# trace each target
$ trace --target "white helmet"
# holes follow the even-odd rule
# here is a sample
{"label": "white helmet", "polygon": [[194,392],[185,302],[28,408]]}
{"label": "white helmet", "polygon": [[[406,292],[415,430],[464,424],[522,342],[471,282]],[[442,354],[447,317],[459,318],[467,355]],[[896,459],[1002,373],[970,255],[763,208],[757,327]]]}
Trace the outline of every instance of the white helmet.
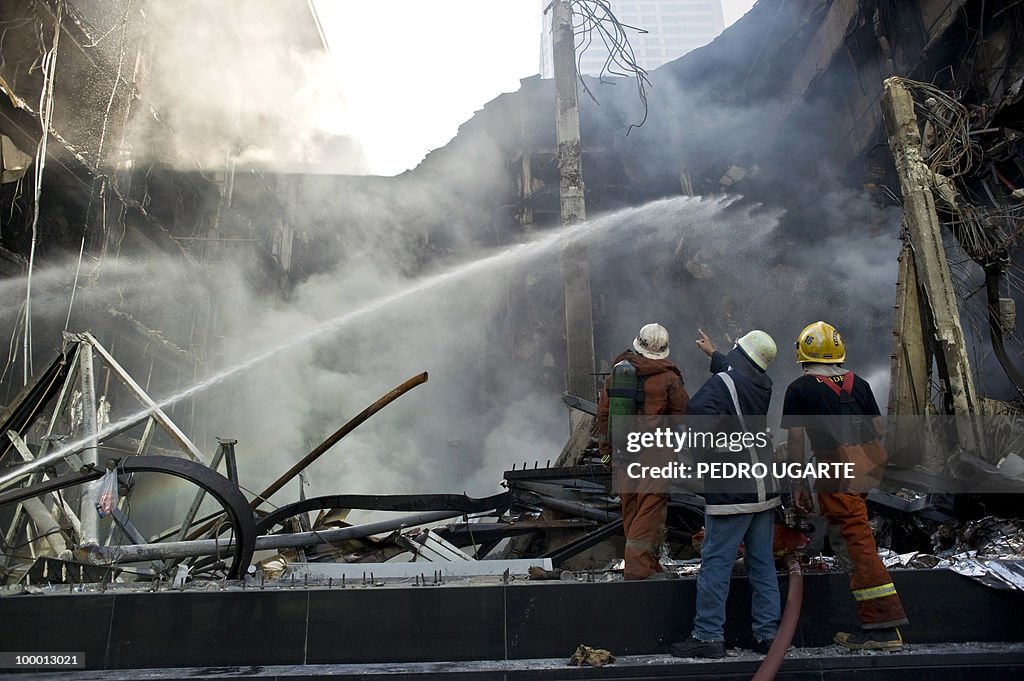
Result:
{"label": "white helmet", "polygon": [[766,332],[759,330],[753,330],[738,339],[736,344],[745,354],[751,360],[764,371],[768,366],[776,356],[777,350],[775,342]]}
{"label": "white helmet", "polygon": [[643,356],[650,359],[663,359],[669,355],[669,335],[667,330],[662,326],[656,323],[644,325],[633,342],[634,349]]}

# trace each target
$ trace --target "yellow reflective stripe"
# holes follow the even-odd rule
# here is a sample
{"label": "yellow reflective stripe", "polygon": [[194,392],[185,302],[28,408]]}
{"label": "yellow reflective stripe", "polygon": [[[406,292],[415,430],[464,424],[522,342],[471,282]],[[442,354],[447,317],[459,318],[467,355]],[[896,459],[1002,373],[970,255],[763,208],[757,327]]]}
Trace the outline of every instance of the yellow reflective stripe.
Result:
{"label": "yellow reflective stripe", "polygon": [[876,599],[898,594],[893,583],[888,583],[883,585],[861,589],[853,590],[853,595],[856,601],[862,601]]}

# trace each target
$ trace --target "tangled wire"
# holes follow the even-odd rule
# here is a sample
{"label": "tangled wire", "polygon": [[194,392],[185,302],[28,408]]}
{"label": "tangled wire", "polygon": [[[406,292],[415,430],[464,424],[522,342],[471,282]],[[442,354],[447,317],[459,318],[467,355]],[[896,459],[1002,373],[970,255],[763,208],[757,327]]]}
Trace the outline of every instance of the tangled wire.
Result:
{"label": "tangled wire", "polygon": [[1024,343],[1019,331],[1003,317],[998,298],[1020,298],[1024,293],[1024,268],[1012,255],[1024,231],[1024,207],[1007,201],[1000,190],[1001,185],[1011,186],[996,168],[992,155],[972,136],[995,132],[999,129],[971,130],[971,113],[955,96],[927,83],[899,79],[914,97],[917,116],[922,123],[922,155],[932,175],[932,186],[943,220],[956,238],[957,244],[946,249],[957,297],[973,340],[975,360],[981,367],[990,349],[981,347],[980,340],[990,335],[1005,372],[1019,395],[1024,399],[1024,377],[1013,365],[1003,347],[1008,343],[1016,352]]}
{"label": "tangled wire", "polygon": [[648,114],[647,89],[650,85],[646,70],[638,64],[627,31],[634,31],[639,34],[647,33],[644,29],[624,24],[612,12],[610,0],[570,0],[574,18],[573,28],[576,46],[577,74],[584,91],[594,102],[598,103],[581,74],[581,58],[598,39],[603,46],[607,55],[598,76],[601,82],[607,82],[605,76],[632,77],[636,84],[639,99],[644,112],[640,121],[629,126],[627,134],[635,127],[643,126]]}
{"label": "tangled wire", "polygon": [[918,117],[924,121],[924,150],[925,160],[933,173],[940,173],[951,179],[963,176],[971,169],[971,142],[969,134],[969,113],[966,107],[953,96],[931,84],[900,78],[901,83],[914,94]]}

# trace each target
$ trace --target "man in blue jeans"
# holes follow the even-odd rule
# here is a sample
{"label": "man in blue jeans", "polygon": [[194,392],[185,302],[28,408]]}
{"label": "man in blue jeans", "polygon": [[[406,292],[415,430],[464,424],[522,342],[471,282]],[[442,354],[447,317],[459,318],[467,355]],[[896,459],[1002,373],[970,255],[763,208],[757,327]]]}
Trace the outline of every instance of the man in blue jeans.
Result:
{"label": "man in blue jeans", "polygon": [[[774,508],[781,503],[777,487],[772,476],[751,478],[705,482],[705,537],[701,550],[701,569],[698,576],[696,611],[692,633],[687,640],[672,644],[670,651],[676,657],[719,658],[725,656],[724,633],[726,603],[733,568],[740,544],[744,543],[744,560],[752,589],[752,625],[755,651],[766,653],[774,640],[780,619],[780,598],[773,554]],[[726,357],[716,351],[709,337],[701,330],[697,346],[711,358],[711,371],[715,374],[690,398],[686,415],[705,417],[700,419],[688,419],[687,425],[699,430],[732,433],[766,432],[766,416],[771,396],[772,381],[764,371],[776,355],[776,345],[766,332],[755,330],[741,337]],[[769,442],[765,447],[751,447],[741,451],[725,448],[697,453],[711,460],[764,464],[771,470],[772,450]]]}

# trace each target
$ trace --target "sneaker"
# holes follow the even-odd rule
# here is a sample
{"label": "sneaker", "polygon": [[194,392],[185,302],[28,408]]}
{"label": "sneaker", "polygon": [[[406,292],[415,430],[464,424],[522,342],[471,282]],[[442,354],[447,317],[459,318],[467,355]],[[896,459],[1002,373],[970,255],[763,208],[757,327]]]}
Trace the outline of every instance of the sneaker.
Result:
{"label": "sneaker", "polygon": [[903,640],[898,627],[879,629],[863,629],[856,633],[839,632],[834,637],[834,642],[851,650],[899,650],[903,648]]}
{"label": "sneaker", "polygon": [[766,655],[769,651],[774,642],[774,639],[758,640],[754,639],[750,649],[755,652]]}
{"label": "sneaker", "polygon": [[724,641],[702,641],[691,636],[686,641],[674,643],[670,646],[670,654],[675,657],[681,657],[685,658],[694,657],[698,657],[712,659],[725,657]]}

